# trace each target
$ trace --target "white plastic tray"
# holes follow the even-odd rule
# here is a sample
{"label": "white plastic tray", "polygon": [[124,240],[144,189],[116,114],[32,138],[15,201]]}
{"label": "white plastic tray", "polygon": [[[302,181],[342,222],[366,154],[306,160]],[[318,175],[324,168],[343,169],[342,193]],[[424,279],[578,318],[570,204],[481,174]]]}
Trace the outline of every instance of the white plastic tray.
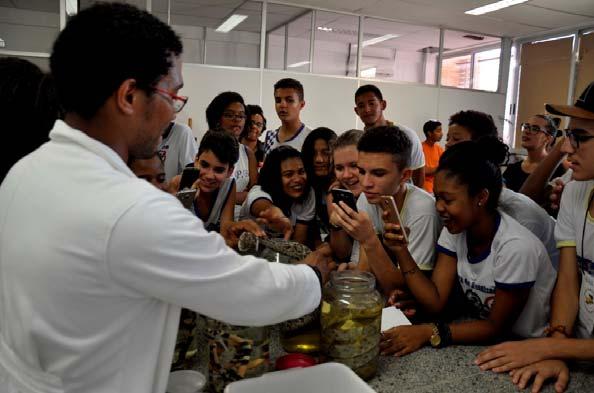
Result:
{"label": "white plastic tray", "polygon": [[227,386],[224,393],[302,393],[306,392],[325,393],[375,393],[375,391],[368,385],[348,367],[342,364],[336,363],[325,363],[313,367],[292,369],[268,373],[260,377],[243,380],[232,383]]}

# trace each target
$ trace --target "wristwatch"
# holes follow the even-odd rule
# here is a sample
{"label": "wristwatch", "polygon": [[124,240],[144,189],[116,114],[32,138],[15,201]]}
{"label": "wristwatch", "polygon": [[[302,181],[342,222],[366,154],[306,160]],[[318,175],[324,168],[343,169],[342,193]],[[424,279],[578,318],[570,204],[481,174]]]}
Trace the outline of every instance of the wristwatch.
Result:
{"label": "wristwatch", "polygon": [[441,344],[442,339],[441,338],[438,326],[434,323],[431,324],[432,330],[432,334],[430,338],[430,343],[433,348],[439,348]]}

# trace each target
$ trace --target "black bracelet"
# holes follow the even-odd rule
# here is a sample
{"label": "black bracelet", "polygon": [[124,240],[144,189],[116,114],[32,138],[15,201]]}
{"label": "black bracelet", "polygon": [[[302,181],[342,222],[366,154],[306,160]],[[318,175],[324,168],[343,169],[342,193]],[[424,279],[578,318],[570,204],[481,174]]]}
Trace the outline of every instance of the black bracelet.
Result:
{"label": "black bracelet", "polygon": [[319,281],[321,289],[322,287],[323,289],[323,281],[321,272],[317,266],[307,265],[308,266],[314,271]]}

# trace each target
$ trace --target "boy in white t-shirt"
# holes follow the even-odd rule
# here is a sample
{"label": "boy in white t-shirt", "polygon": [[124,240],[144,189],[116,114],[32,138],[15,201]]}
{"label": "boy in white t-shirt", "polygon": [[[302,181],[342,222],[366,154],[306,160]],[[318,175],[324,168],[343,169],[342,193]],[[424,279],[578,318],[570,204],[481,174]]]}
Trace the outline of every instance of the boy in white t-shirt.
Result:
{"label": "boy in white t-shirt", "polygon": [[164,133],[158,151],[160,156],[164,163],[166,178],[168,182],[174,177],[182,172],[184,167],[193,162],[196,154],[198,150],[198,146],[190,128],[183,124],[171,122],[169,126]]}
{"label": "boy in white t-shirt", "polygon": [[548,300],[555,281],[555,272],[543,244],[517,221],[497,209],[502,183],[501,173],[498,166],[507,156],[507,146],[495,138],[482,138],[481,140],[464,142],[447,150],[441,158],[436,174],[434,188],[437,209],[445,225],[438,242],[438,256],[431,278],[419,273],[419,268],[409,252],[400,227],[394,224],[385,224],[384,242],[395,254],[408,288],[420,306],[429,313],[438,315],[444,311],[455,283],[459,282],[469,303],[471,313],[477,319],[449,324],[440,321],[430,324],[397,327],[384,332],[380,348],[383,354],[406,355],[427,344],[440,348],[453,343],[482,343],[514,335],[522,337],[539,337],[544,332],[548,318]]}
{"label": "boy in white t-shirt", "polygon": [[275,130],[270,130],[266,132],[264,146],[265,154],[267,155],[278,146],[285,145],[291,146],[300,152],[304,141],[307,136],[311,131],[300,119],[300,112],[305,106],[303,85],[298,81],[291,78],[286,78],[278,81],[274,86],[275,110],[281,122],[281,126]]}
{"label": "boy in white t-shirt", "polygon": [[[537,391],[544,380],[551,378],[557,379],[556,390],[560,392],[565,389],[569,376],[564,360],[594,360],[594,248],[594,173],[594,82],[591,82],[573,106],[546,104],[547,111],[556,115],[570,116],[571,120],[563,142],[562,152],[567,154],[574,180],[566,185],[562,195],[555,233],[560,255],[557,283],[551,298],[551,316],[546,338],[521,342],[507,342],[488,349],[479,354],[476,363],[481,365],[481,369],[491,369],[496,372],[507,372],[511,370],[513,381],[523,389],[530,376],[535,375],[539,382],[532,391]],[[572,339],[573,334],[579,338],[588,340]]]}
{"label": "boy in white t-shirt", "polygon": [[400,213],[403,223],[410,228],[410,252],[415,256],[420,269],[429,271],[433,268],[436,242],[441,226],[439,218],[434,206],[434,198],[423,190],[406,182],[412,174],[408,166],[411,148],[411,141],[402,130],[394,126],[379,126],[366,131],[358,142],[358,156],[359,178],[363,191],[357,202],[357,213],[341,201],[340,205],[333,204],[334,210],[331,217],[331,223],[344,229],[355,241],[351,258],[357,265],[358,270],[368,270],[374,273],[382,289],[386,294],[393,290],[404,286],[404,280],[400,271],[384,248],[378,235],[383,232],[382,212],[378,205],[382,196],[392,196]]}

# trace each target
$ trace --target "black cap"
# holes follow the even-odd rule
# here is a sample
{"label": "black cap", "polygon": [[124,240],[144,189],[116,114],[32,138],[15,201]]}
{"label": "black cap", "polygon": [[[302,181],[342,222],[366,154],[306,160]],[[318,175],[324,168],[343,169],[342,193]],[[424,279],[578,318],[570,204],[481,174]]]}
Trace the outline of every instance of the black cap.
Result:
{"label": "black cap", "polygon": [[546,104],[545,105],[546,110],[550,113],[557,115],[567,116],[575,118],[594,120],[594,82],[591,82],[576,101],[574,105],[568,105]]}

